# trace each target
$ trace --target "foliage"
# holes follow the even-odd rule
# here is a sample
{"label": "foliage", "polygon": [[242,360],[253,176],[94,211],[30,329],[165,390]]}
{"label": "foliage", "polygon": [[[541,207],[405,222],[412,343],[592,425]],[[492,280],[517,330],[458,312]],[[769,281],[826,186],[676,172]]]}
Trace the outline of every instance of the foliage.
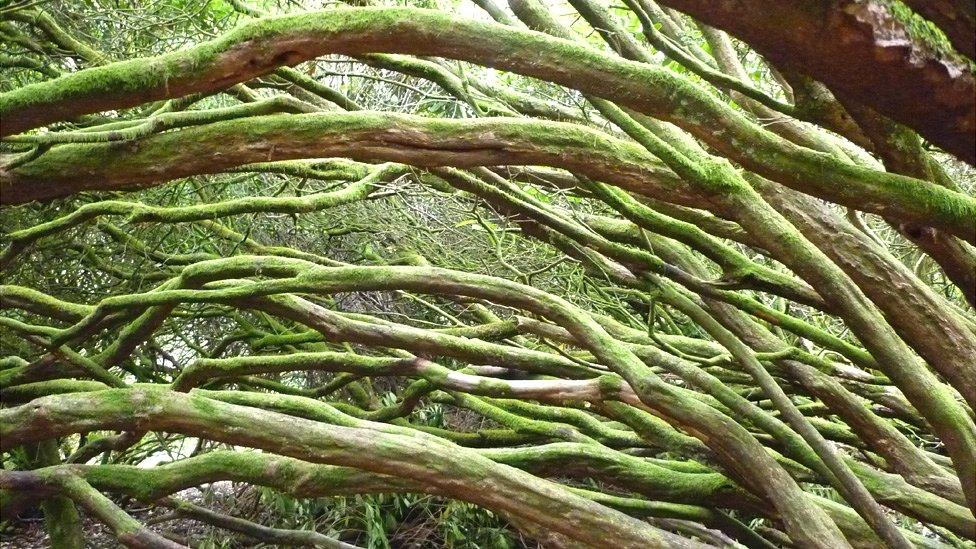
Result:
{"label": "foliage", "polygon": [[[748,44],[672,9],[694,2],[492,1],[329,3],[293,0],[15,1],[0,3],[0,109],[5,119],[0,158],[0,308],[0,492],[7,536],[30,514],[44,517],[52,546],[82,547],[84,534],[76,510],[106,525],[123,545],[512,548],[531,547],[972,547],[976,537],[976,247],[976,171],[873,108],[805,75],[807,67],[777,67]],[[868,5],[924,43],[936,36],[941,56],[951,45],[936,25],[896,1]]]}

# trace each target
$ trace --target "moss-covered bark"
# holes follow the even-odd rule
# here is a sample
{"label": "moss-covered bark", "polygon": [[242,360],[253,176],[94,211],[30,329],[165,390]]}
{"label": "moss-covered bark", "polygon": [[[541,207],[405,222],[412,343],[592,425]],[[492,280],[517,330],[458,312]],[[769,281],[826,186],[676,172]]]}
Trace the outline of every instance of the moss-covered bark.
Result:
{"label": "moss-covered bark", "polygon": [[[700,546],[593,503],[552,484],[495,464],[489,460],[435,438],[413,433],[392,434],[391,427],[369,427],[366,423],[350,418],[359,428],[333,426],[229,404],[202,397],[147,389],[123,390],[47,397],[24,408],[3,410],[3,444],[5,448],[35,440],[39,437],[102,428],[127,428],[172,430],[235,443],[244,442],[295,457],[318,462],[354,466],[374,472],[406,476],[432,484],[460,498],[507,512],[595,547],[612,539],[622,547],[696,547]],[[91,507],[101,507],[107,498],[88,500],[81,479],[65,481],[64,488]],[[470,483],[485,483],[486,490],[469,491],[464,486]],[[115,527],[126,529],[128,522],[120,517]]]}
{"label": "moss-covered bark", "polygon": [[[785,143],[773,134],[759,128],[691,82],[651,66],[614,59],[589,48],[539,34],[489,24],[447,19],[438,12],[408,9],[350,9],[308,17],[268,18],[244,25],[224,37],[191,50],[158,57],[151,62],[141,60],[115,63],[6,93],[0,99],[5,135],[96,110],[125,107],[156,99],[215,89],[265,73],[281,65],[293,64],[325,53],[367,53],[385,50],[416,54],[437,55],[478,62],[563,84],[673,122],[744,165],[785,184],[869,211],[884,206],[887,213],[901,218],[933,221],[964,238],[971,238],[976,207],[968,197],[913,180],[840,163],[831,158]],[[450,25],[451,34],[437,31]],[[531,60],[520,52],[533,51]]]}
{"label": "moss-covered bark", "polygon": [[[746,545],[750,547],[962,547],[976,538],[972,359],[976,322],[966,305],[976,206],[962,164],[939,166],[922,137],[864,105],[872,102],[757,56],[769,38],[785,36],[784,56],[809,46],[807,27],[770,29],[751,46],[648,0],[626,0],[621,7],[576,0],[558,8],[533,0],[475,2],[497,25],[440,11],[379,6],[271,16],[238,0],[228,3],[245,23],[204,38],[197,16],[219,25],[238,16],[213,3],[171,23],[197,44],[178,52],[118,62],[139,42],[165,52],[157,27],[125,24],[140,7],[118,13],[119,25],[66,13],[93,13],[95,4],[5,7],[0,36],[18,58],[0,54],[4,78],[0,245],[0,429],[5,469],[0,476],[0,508],[6,516],[41,506],[57,543],[74,544],[80,509],[132,546],[173,546],[126,512],[125,496],[260,542],[344,546],[356,534],[342,526],[342,540],[177,500],[173,493],[222,479],[275,489],[284,499],[384,493],[423,494],[475,503],[477,516],[558,547]],[[825,13],[848,10],[823,32],[847,35],[854,67],[899,46],[857,41],[871,25],[849,26],[881,2],[833,3]],[[806,25],[819,15],[788,1],[758,15],[748,1],[739,27],[784,13]],[[177,461],[149,469],[133,465],[189,441]],[[920,23],[900,2],[885,2],[878,16]],[[857,86],[905,66],[904,59],[885,58]],[[904,27],[913,39],[931,39],[927,24]],[[46,460],[25,460],[21,448],[45,449]],[[832,63],[840,45],[819,45]],[[930,111],[953,97],[911,107]]]}

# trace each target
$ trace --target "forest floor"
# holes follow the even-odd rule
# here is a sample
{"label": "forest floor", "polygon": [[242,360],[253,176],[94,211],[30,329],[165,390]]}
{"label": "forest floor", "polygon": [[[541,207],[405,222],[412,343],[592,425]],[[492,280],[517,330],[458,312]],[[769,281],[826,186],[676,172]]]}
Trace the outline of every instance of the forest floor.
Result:
{"label": "forest floor", "polygon": [[[32,513],[14,517],[4,517],[4,528],[0,533],[0,549],[46,549],[51,547],[39,509]],[[186,539],[205,539],[212,528],[197,521],[182,518],[148,526],[153,530],[160,533],[175,534],[174,539],[184,544]],[[90,549],[113,549],[123,547],[109,529],[103,524],[87,516],[83,516],[83,525],[86,541],[86,546]],[[170,513],[166,508],[153,508],[131,500],[122,506],[129,514],[144,524],[148,520]],[[203,499],[200,490],[193,489],[175,495],[181,498],[198,503]],[[235,547],[248,547],[254,544],[244,543]]]}

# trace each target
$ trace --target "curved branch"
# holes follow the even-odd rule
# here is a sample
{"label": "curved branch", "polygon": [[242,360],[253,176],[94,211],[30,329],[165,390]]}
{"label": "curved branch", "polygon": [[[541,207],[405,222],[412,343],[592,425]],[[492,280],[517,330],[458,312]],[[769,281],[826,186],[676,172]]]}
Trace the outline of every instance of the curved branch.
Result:
{"label": "curved branch", "polygon": [[720,5],[706,0],[662,0],[661,3],[685,12],[702,21],[739,37],[771,60],[810,75],[843,95],[857,100],[914,129],[932,142],[972,164],[976,163],[976,81],[970,61],[962,59],[930,35],[922,22],[914,21],[904,8],[898,9],[895,2],[844,0],[835,2],[792,0],[751,0]]}
{"label": "curved branch", "polygon": [[522,472],[501,465],[435,437],[398,433],[396,427],[354,420],[356,427],[340,427],[226,403],[194,395],[148,388],[50,396],[25,405],[0,411],[0,428],[4,434],[1,444],[4,449],[29,441],[96,429],[163,430],[178,432],[234,444],[243,444],[317,462],[352,466],[374,472],[411,478],[432,484],[457,498],[508,513],[573,538],[586,546],[599,547],[609,539],[622,547],[702,547],[698,544],[657,529]]}
{"label": "curved branch", "polygon": [[0,96],[0,114],[3,118],[2,136],[86,113],[128,107],[158,99],[220,89],[266,73],[282,65],[290,65],[328,53],[356,54],[390,52],[441,56],[480,63],[555,82],[677,124],[732,159],[776,181],[853,207],[886,213],[899,218],[942,224],[964,239],[976,234],[976,200],[911,178],[856,167],[791,144],[758,127],[700,87],[663,68],[614,58],[591,48],[535,32],[455,18],[435,11],[398,8],[358,8],[327,11],[309,15],[265,18],[241,26],[222,37],[189,50],[145,60],[125,61],[81,71],[58,79],[23,87]]}
{"label": "curved branch", "polygon": [[[590,128],[564,123],[504,118],[450,120],[361,111],[354,113],[263,116],[215,123],[146,137],[122,147],[105,144],[67,145],[54,148],[33,161],[6,171],[0,168],[0,186],[5,204],[65,196],[84,190],[107,190],[142,187],[185,176],[216,172],[259,161],[346,156],[359,160],[402,162],[420,166],[486,166],[502,164],[538,164],[559,167],[651,196],[707,209],[712,197],[730,190],[708,181],[680,179],[641,147]],[[825,177],[816,184],[823,197],[864,210],[919,219],[964,238],[976,240],[976,199],[940,186],[886,173],[874,179],[858,177],[854,187],[835,187],[825,165]],[[61,169],[65,164],[74,166],[70,172]],[[842,166],[837,169],[861,170],[852,166]]]}

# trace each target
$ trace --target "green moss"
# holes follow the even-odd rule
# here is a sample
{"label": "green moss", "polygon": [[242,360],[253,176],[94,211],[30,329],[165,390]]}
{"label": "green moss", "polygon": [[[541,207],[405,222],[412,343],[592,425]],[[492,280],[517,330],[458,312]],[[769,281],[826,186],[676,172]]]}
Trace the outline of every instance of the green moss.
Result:
{"label": "green moss", "polygon": [[942,58],[967,67],[971,71],[976,69],[976,61],[969,59],[955,50],[945,33],[936,25],[918,14],[902,1],[896,0],[876,0],[886,7],[893,17],[901,23],[911,39],[916,42],[925,46]]}

